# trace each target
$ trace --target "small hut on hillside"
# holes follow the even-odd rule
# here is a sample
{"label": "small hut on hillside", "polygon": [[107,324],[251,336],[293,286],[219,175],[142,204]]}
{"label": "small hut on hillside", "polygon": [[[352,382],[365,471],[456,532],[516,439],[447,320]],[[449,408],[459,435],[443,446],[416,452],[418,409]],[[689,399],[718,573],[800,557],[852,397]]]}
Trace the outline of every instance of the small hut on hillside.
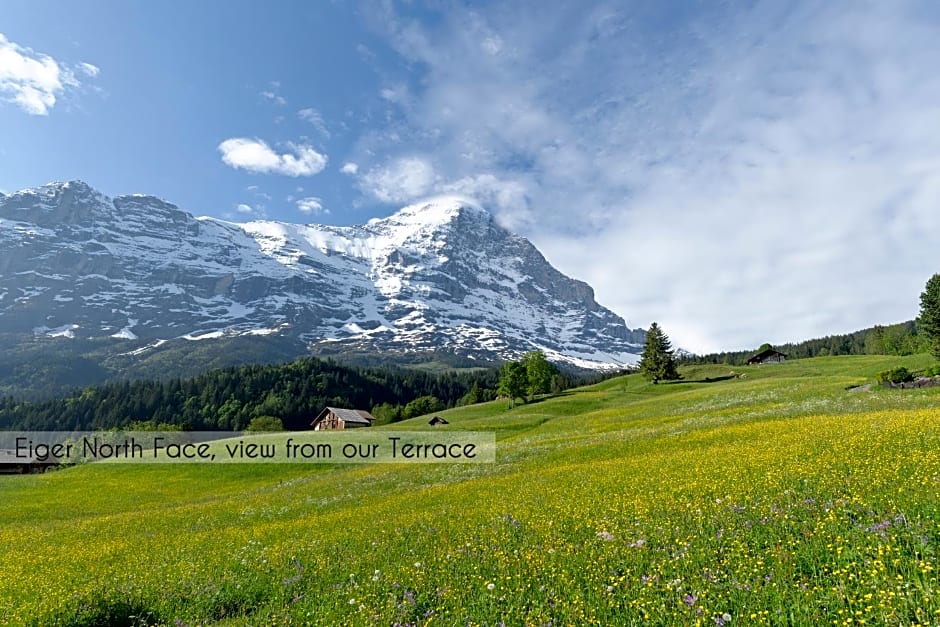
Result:
{"label": "small hut on hillside", "polygon": [[754,355],[747,360],[747,365],[777,364],[776,363],[784,363],[786,359],[786,354],[772,349],[767,349]]}
{"label": "small hut on hillside", "polygon": [[438,416],[434,416],[429,422],[428,424],[432,426],[439,426],[449,424],[447,420],[443,418]]}
{"label": "small hut on hillside", "polygon": [[315,430],[338,430],[363,427],[369,427],[375,419],[370,413],[364,410],[327,407],[311,422],[311,427]]}
{"label": "small hut on hillside", "polygon": [[17,451],[9,449],[0,449],[0,474],[25,474],[42,472],[60,465],[60,459],[50,456],[43,459],[35,455],[17,455]]}

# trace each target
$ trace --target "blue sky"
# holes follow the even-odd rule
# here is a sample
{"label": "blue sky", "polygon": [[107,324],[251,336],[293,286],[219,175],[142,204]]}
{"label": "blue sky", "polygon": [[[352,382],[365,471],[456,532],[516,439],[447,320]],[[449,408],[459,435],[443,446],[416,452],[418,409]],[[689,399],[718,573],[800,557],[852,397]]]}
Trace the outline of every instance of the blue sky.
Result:
{"label": "blue sky", "polygon": [[558,268],[595,286],[598,301],[623,315],[632,328],[659,321],[677,344],[699,351],[742,348],[833,333],[913,318],[923,284],[940,266],[940,73],[940,10],[934,2],[445,2],[59,2],[4,0],[0,19],[0,192],[80,177],[107,194],[152,192],[193,213],[243,221],[261,217],[295,222],[358,223],[434,193],[461,193],[483,202],[501,223],[530,238]]}

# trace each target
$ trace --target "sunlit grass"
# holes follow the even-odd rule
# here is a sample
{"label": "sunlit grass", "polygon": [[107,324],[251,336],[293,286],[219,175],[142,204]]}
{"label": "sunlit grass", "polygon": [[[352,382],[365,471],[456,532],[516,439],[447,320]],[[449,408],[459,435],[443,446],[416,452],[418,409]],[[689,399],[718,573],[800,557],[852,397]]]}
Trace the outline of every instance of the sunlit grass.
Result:
{"label": "sunlit grass", "polygon": [[[14,625],[229,624],[417,625],[676,624],[940,624],[936,557],[940,539],[940,390],[846,391],[896,363],[917,369],[930,361],[920,356],[908,358],[824,358],[756,368],[701,366],[684,371],[686,383],[651,385],[632,375],[507,411],[502,402],[445,411],[450,430],[496,430],[499,439],[496,464],[408,466],[203,465],[159,466],[94,464],[40,476],[0,478],[0,623]],[[428,428],[424,417],[386,428]],[[748,376],[705,383],[733,372]]]}

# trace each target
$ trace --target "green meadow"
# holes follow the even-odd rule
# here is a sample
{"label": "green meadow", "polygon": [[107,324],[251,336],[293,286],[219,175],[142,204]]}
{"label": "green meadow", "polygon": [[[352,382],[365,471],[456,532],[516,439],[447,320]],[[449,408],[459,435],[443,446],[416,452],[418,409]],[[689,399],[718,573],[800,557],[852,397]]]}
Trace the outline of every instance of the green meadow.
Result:
{"label": "green meadow", "polygon": [[[41,475],[0,477],[0,625],[490,625],[940,625],[937,549],[940,545],[940,390],[847,389],[873,380],[877,372],[902,364],[915,371],[931,364],[928,356],[812,358],[761,367],[699,366],[684,368],[682,382],[649,384],[634,374],[509,409],[504,400],[441,412],[450,423],[439,430],[495,431],[498,457],[494,464],[161,465],[93,463]],[[426,417],[375,429],[429,429]]]}

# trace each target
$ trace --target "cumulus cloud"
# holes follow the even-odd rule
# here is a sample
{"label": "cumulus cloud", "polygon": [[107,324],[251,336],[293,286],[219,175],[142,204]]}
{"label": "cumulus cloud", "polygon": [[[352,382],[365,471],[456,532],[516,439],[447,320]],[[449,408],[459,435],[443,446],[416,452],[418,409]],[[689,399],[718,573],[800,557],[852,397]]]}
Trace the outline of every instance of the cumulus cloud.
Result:
{"label": "cumulus cloud", "polygon": [[329,213],[328,211],[325,211],[321,199],[317,197],[310,196],[296,200],[296,207],[302,212],[306,214],[317,214],[322,212]]}
{"label": "cumulus cloud", "polygon": [[357,174],[359,170],[358,164],[351,162],[347,162],[343,164],[340,170],[343,174],[353,175]]}
{"label": "cumulus cloud", "polygon": [[384,165],[370,170],[361,177],[360,182],[365,191],[380,201],[391,203],[408,202],[431,192],[435,181],[435,170],[428,160],[420,157],[404,157],[395,159]]}
{"label": "cumulus cloud", "polygon": [[[32,115],[47,115],[56,104],[59,97],[68,90],[79,88],[81,83],[76,79],[74,70],[62,64],[50,56],[19,45],[9,40],[0,32],[0,96],[5,101],[16,105],[25,112]],[[76,68],[90,78],[97,76],[100,70],[96,66],[86,63],[80,63]]]}
{"label": "cumulus cloud", "polygon": [[269,173],[295,177],[315,175],[323,170],[327,163],[327,156],[318,152],[312,147],[306,144],[286,143],[287,152],[278,153],[263,140],[256,138],[233,137],[221,142],[218,147],[224,163],[234,168],[256,173]]}

